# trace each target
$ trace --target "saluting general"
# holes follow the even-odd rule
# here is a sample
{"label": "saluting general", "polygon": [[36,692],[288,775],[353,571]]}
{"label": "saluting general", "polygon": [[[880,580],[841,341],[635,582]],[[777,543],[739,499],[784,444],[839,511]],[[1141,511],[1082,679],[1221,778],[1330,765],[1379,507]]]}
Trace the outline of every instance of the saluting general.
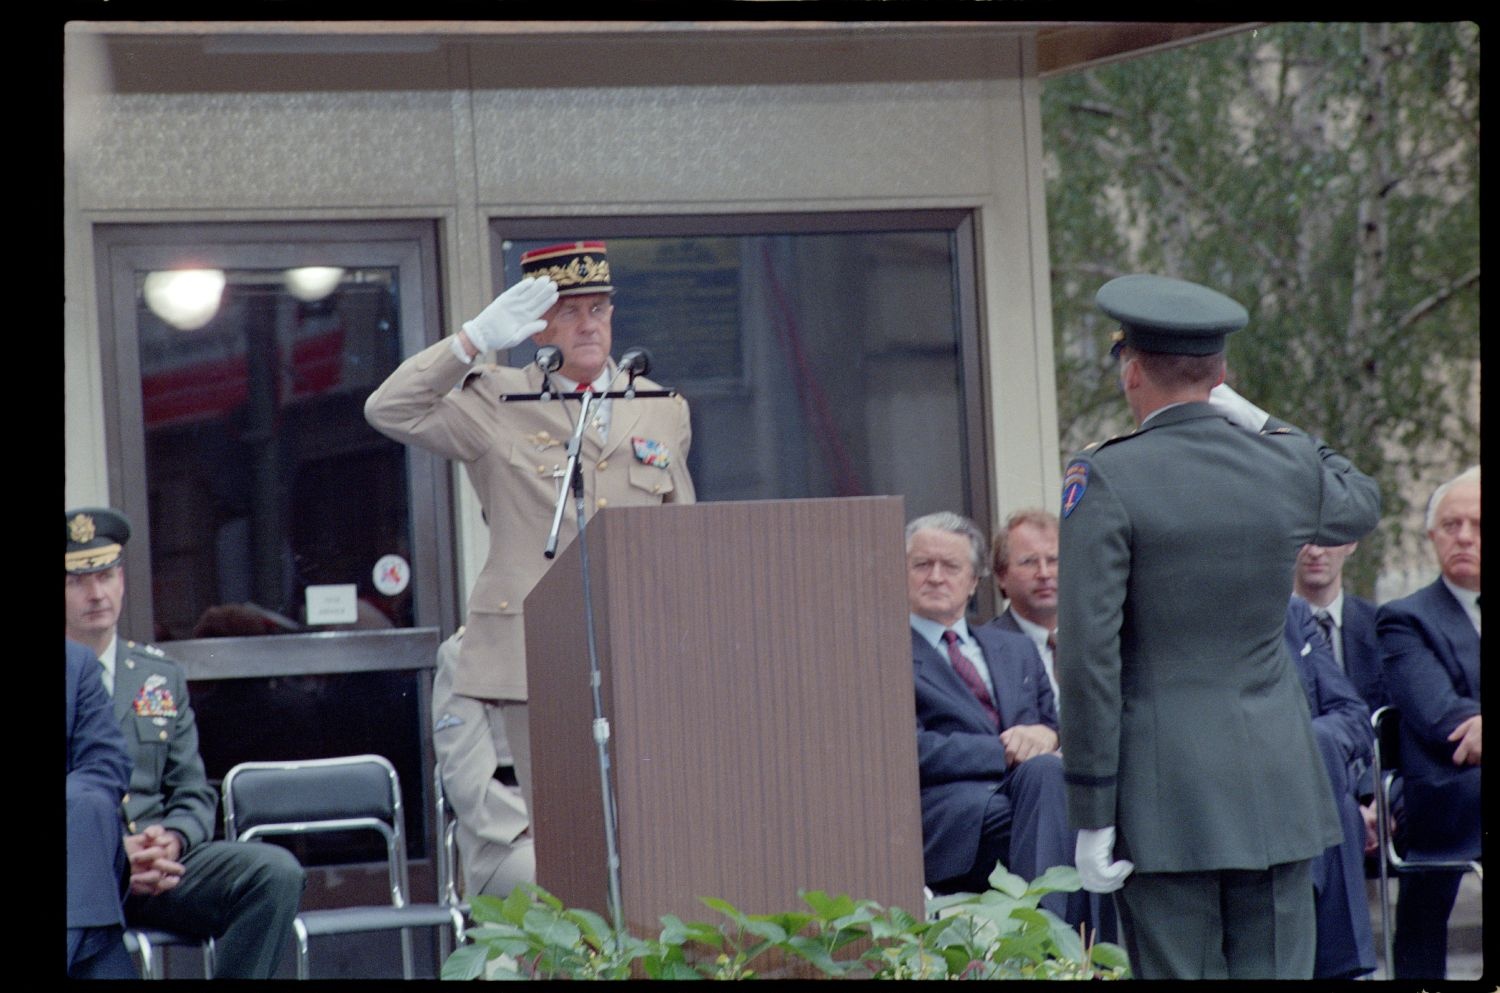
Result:
{"label": "saluting general", "polygon": [[1067,463],[1061,510],[1057,674],[1065,719],[1060,727],[1070,821],[1078,833],[1074,860],[1086,889],[1116,891],[1133,974],[1140,978],[1311,978],[1316,947],[1311,860],[1342,837],[1299,676],[1283,644],[1283,630],[1297,553],[1302,544],[1337,545],[1357,540],[1377,525],[1380,501],[1376,484],[1319,440],[1274,419],[1225,386],[1224,337],[1249,323],[1246,308],[1208,287],[1151,274],[1113,279],[1099,290],[1095,303],[1120,324],[1115,350],[1122,388],[1138,430],[1092,447]]}
{"label": "saluting general", "polygon": [[[567,393],[591,388],[597,395],[626,387],[628,380],[611,355],[614,287],[607,247],[603,241],[578,241],[528,251],[520,257],[523,277],[456,332],[405,360],[365,402],[367,422],[388,437],[461,461],[480,501],[489,531],[489,552],[469,597],[463,638],[452,671],[451,698],[464,704],[432,715],[442,728],[483,715],[495,739],[478,769],[457,769],[444,741],[438,744],[445,786],[461,795],[495,775],[494,756],[511,753],[518,784],[529,808],[532,796],[523,603],[549,565],[544,551],[581,402],[554,398],[546,402],[505,402],[505,394]],[[675,395],[669,398],[610,398],[593,405],[581,439],[579,462],[587,515],[608,506],[634,506],[694,502],[695,492],[687,466],[691,436],[687,401]],[[535,364],[517,369],[477,360],[482,352],[505,351],[527,340],[561,350],[561,367],[548,378]],[[557,550],[565,549],[578,534],[573,514],[563,515]],[[634,382],[641,391],[660,389],[643,376]]]}

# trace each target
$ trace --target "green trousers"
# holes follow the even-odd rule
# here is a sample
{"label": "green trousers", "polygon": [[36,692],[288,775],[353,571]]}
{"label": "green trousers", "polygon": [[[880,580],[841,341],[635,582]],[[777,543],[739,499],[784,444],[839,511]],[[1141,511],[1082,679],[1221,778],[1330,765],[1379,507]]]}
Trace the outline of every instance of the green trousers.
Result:
{"label": "green trousers", "polygon": [[1310,860],[1275,865],[1266,870],[1223,870],[1195,873],[1134,873],[1116,895],[1134,978],[1142,979],[1312,979],[1316,946],[1316,921]]}

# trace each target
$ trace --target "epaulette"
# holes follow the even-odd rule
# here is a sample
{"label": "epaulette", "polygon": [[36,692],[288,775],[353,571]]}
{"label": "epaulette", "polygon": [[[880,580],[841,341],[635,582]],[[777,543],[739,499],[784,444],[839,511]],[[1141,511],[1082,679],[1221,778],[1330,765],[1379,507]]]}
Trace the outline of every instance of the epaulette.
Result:
{"label": "epaulette", "polygon": [[1283,426],[1268,430],[1262,429],[1260,433],[1263,435],[1288,435],[1293,433],[1290,428]]}
{"label": "epaulette", "polygon": [[147,644],[142,644],[138,646],[148,654],[162,658],[166,658],[166,653],[155,645]]}
{"label": "epaulette", "polygon": [[1090,453],[1101,449],[1109,445],[1135,436],[1135,432],[1123,434],[1117,434],[1097,442],[1091,444],[1082,450],[1085,453]]}

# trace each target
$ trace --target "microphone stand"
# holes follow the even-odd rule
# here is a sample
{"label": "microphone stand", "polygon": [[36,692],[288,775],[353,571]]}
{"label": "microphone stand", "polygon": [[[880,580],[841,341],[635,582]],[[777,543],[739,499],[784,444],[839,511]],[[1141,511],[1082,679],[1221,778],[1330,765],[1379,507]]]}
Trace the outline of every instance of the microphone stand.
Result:
{"label": "microphone stand", "polygon": [[597,394],[591,389],[570,393],[506,394],[499,397],[502,402],[577,399],[581,404],[579,417],[567,447],[568,459],[544,553],[547,559],[555,558],[562,518],[570,491],[574,500],[580,561],[593,711],[592,735],[597,751],[607,851],[608,901],[617,943],[625,934],[620,889],[620,865],[615,818],[615,803],[611,787],[608,742],[610,735],[609,719],[604,716],[601,692],[602,681],[596,639],[587,543],[583,477],[579,465],[583,434],[589,422],[590,409],[595,402],[608,398],[667,397],[676,395],[676,389],[635,391],[633,372],[626,390]]}

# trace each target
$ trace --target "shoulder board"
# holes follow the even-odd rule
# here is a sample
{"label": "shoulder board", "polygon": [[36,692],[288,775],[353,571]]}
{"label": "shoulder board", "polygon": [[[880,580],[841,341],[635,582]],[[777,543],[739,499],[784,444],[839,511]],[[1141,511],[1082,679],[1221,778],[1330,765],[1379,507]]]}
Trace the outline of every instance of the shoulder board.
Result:
{"label": "shoulder board", "polygon": [[1136,436],[1135,432],[1124,434],[1118,434],[1094,443],[1083,449],[1083,453],[1092,453],[1108,446]]}
{"label": "shoulder board", "polygon": [[165,658],[166,654],[162,649],[150,644],[143,644],[139,646],[145,653],[161,658]]}
{"label": "shoulder board", "polygon": [[1270,430],[1263,430],[1259,433],[1263,435],[1288,435],[1293,433],[1288,427],[1278,427]]}

